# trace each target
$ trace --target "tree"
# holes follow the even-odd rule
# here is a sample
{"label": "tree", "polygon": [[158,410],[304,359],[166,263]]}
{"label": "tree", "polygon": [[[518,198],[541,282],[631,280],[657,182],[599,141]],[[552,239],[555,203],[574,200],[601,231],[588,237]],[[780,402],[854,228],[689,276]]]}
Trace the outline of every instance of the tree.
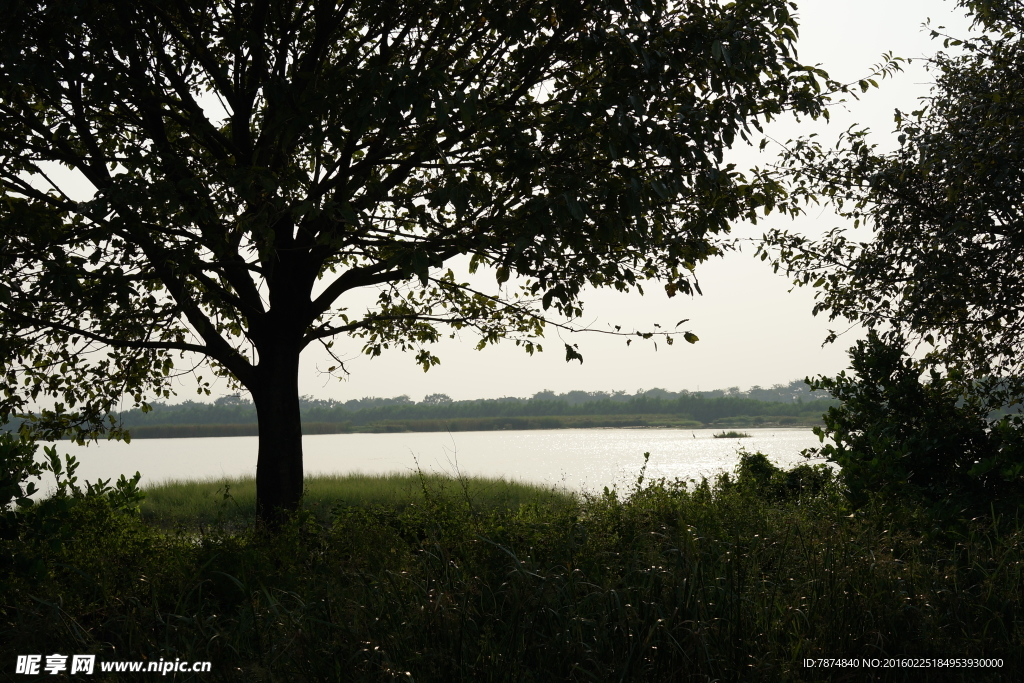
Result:
{"label": "tree", "polygon": [[932,32],[946,47],[962,48],[960,56],[939,53],[929,61],[936,80],[930,96],[910,116],[896,110],[898,150],[881,154],[864,129],[851,129],[837,148],[830,150],[807,138],[790,145],[777,169],[789,174],[794,198],[831,201],[841,215],[872,228],[874,238],[863,242],[836,228],[817,241],[781,230],[767,234],[759,252],[801,284],[820,288],[813,312],[867,326],[870,338],[851,350],[855,377],[817,378],[811,387],[828,390],[844,404],[830,409],[824,432],[837,443],[822,450],[847,471],[854,499],[863,502],[869,493],[922,496],[934,502],[979,503],[986,511],[991,500],[1005,495],[1018,502],[1024,487],[1024,420],[1011,409],[1024,398],[1024,200],[1024,41],[1024,8],[1018,2],[990,1],[960,3],[974,13],[976,33],[962,40]]}
{"label": "tree", "polygon": [[813,201],[829,200],[856,225],[869,224],[874,238],[862,243],[837,227],[819,241],[777,230],[767,234],[760,254],[797,278],[797,284],[821,287],[814,313],[827,312],[832,320],[840,318],[934,346],[947,363],[966,369],[974,378],[1001,376],[1003,389],[1018,383],[1024,359],[1024,223],[1024,64],[1021,35],[1024,26],[1024,9],[1016,2],[966,2],[984,31],[964,40],[944,37],[943,45],[964,48],[960,57],[939,53],[929,63],[937,78],[931,94],[913,114],[895,113],[900,148],[892,154],[880,154],[864,129],[850,130],[837,150],[825,150],[815,140],[799,140],[785,152],[781,169],[792,175],[794,195]]}
{"label": "tree", "polygon": [[[260,516],[295,507],[303,490],[297,366],[302,349],[340,334],[358,338],[371,356],[391,346],[413,350],[424,370],[439,361],[427,348],[447,328],[476,330],[482,346],[511,338],[532,354],[547,324],[566,324],[581,314],[579,294],[585,285],[641,290],[644,281],[661,281],[669,294],[698,292],[693,267],[722,250],[715,237],[777,199],[778,184],[749,180],[723,159],[723,150],[784,111],[818,117],[828,99],[826,73],[795,62],[793,4],[783,0],[598,2],[559,0],[499,2],[270,0],[246,2],[138,2],[24,0],[4,3],[0,42],[0,311],[7,415],[43,395],[59,402],[31,418],[38,434],[70,433],[78,439],[130,436],[105,416],[122,394],[144,407],[149,391],[167,398],[176,354],[194,353],[253,398],[259,421],[257,499]],[[457,256],[469,256],[469,269],[494,268],[495,292],[477,291],[446,267]],[[343,308],[348,292],[379,287],[377,305],[362,313]],[[89,189],[77,196],[63,167]],[[566,345],[567,359],[582,359],[576,348]]]}

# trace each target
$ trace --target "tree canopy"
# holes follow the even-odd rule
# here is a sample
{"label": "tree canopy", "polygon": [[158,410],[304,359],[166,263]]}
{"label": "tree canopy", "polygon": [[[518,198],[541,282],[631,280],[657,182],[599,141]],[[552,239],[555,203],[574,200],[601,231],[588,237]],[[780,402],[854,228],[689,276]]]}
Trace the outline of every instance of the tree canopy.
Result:
{"label": "tree canopy", "polygon": [[814,312],[865,325],[870,336],[851,350],[853,376],[815,379],[811,384],[843,401],[826,415],[824,432],[836,442],[821,451],[842,465],[853,500],[863,503],[870,495],[926,497],[947,515],[966,509],[988,511],[995,501],[1017,506],[1024,492],[1024,420],[1015,407],[1024,397],[1024,125],[1024,8],[1017,2],[962,2],[974,15],[976,32],[965,38],[932,33],[957,54],[938,53],[928,64],[935,75],[934,88],[916,112],[895,112],[899,149],[881,154],[865,129],[851,129],[834,150],[810,139],[797,140],[787,150],[779,167],[790,175],[795,196],[831,202],[843,216],[872,229],[872,239],[863,241],[836,227],[819,240],[778,230],[766,235],[760,252],[801,284],[820,288]]}
{"label": "tree canopy", "polygon": [[1024,27],[1024,12],[1018,3],[968,3],[982,31],[961,39],[932,33],[960,54],[939,53],[929,61],[936,83],[918,111],[895,114],[899,147],[894,153],[880,153],[865,129],[851,129],[837,148],[829,151],[809,138],[795,142],[784,155],[783,167],[795,176],[797,196],[832,201],[843,216],[871,226],[873,237],[869,242],[850,237],[845,229],[834,229],[819,241],[777,230],[768,235],[764,256],[775,250],[776,265],[799,277],[797,283],[821,287],[814,313],[827,312],[832,319],[841,318],[933,346],[946,364],[960,367],[977,379],[999,375],[1005,381],[1020,376],[1024,359],[1024,215],[1024,63],[1020,33]]}
{"label": "tree canopy", "polygon": [[[247,2],[20,1],[0,3],[0,313],[5,415],[49,395],[58,403],[35,417],[38,434],[124,435],[102,419],[122,394],[143,406],[148,395],[168,396],[175,358],[194,351],[218,373],[250,391],[259,416],[258,498],[261,512],[297,504],[302,484],[297,375],[301,350],[339,335],[354,337],[371,356],[390,346],[413,350],[424,369],[439,361],[427,347],[447,329],[473,329],[483,345],[510,338],[532,353],[552,315],[571,320],[581,315],[580,292],[585,285],[626,290],[657,280],[671,295],[698,292],[693,268],[722,249],[715,237],[778,200],[779,184],[746,177],[723,159],[723,151],[784,111],[816,118],[828,100],[826,73],[796,62],[794,4],[783,0],[592,2],[514,0],[509,2],[267,0]],[[457,255],[495,270],[495,289],[480,292],[447,267]],[[377,287],[377,304],[364,311],[346,307],[347,293]]]}

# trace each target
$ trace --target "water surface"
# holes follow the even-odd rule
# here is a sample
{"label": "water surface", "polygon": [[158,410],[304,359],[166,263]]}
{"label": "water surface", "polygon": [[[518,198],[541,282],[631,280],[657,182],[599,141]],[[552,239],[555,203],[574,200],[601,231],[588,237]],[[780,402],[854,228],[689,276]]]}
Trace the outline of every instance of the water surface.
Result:
{"label": "water surface", "polygon": [[[820,444],[809,428],[769,428],[744,430],[751,438],[721,439],[711,436],[723,430],[620,429],[571,429],[553,430],[311,435],[303,438],[306,473],[378,473],[415,471],[417,466],[428,472],[446,472],[509,478],[576,489],[599,490],[605,486],[628,486],[639,474],[645,452],[651,453],[647,477],[697,478],[733,468],[738,460],[737,449],[760,450],[778,464],[787,467],[804,461],[799,451]],[[70,453],[80,459],[79,481],[112,478],[141,471],[143,486],[170,479],[232,477],[255,474],[258,436],[204,438],[140,439],[128,444],[106,441],[82,447],[66,442],[58,443],[58,453]]]}

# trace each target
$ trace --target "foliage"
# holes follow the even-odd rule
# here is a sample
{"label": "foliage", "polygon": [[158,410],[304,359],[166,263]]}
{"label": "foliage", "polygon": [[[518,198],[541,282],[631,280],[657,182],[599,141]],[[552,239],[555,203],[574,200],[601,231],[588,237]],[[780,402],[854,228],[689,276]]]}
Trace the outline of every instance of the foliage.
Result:
{"label": "foliage", "polygon": [[[5,594],[11,587],[12,576],[18,576],[36,579],[47,574],[47,565],[42,557],[24,552],[25,543],[42,544],[53,550],[79,537],[83,511],[105,510],[108,514],[121,517],[137,516],[145,495],[138,487],[141,476],[138,472],[129,480],[122,475],[112,487],[109,480],[86,481],[84,490],[79,484],[76,474],[78,463],[74,456],[66,455],[63,463],[54,446],[44,447],[45,459],[41,462],[35,461],[36,443],[29,435],[0,432],[0,480],[5,486],[0,492],[0,594]],[[44,472],[52,473],[56,487],[39,503],[32,497],[40,492],[33,479],[39,479]],[[92,530],[99,532],[100,526]]]}
{"label": "foliage", "polygon": [[[392,401],[351,408],[348,404],[313,401],[303,402],[301,412],[304,423],[349,423],[357,426],[388,420],[434,420],[472,418],[508,418],[599,415],[656,415],[671,414],[685,416],[707,423],[723,418],[745,415],[790,416],[820,415],[831,400],[827,398],[808,402],[778,403],[728,396],[709,397],[685,393],[664,397],[647,393],[628,397],[600,398],[584,402],[571,402],[558,396],[515,401],[500,399],[428,402]],[[186,402],[182,404],[168,406],[156,404],[150,412],[135,410],[120,414],[118,418],[133,436],[139,433],[137,427],[165,425],[231,425],[254,424],[258,421],[255,409],[252,405],[226,406]]]}
{"label": "foliage", "polygon": [[873,332],[850,351],[852,376],[842,373],[836,378],[821,377],[810,382],[815,388],[827,390],[842,403],[829,408],[824,417],[825,426],[814,431],[833,440],[816,451],[841,466],[851,502],[861,507],[874,497],[883,502],[916,498],[930,506],[941,517],[989,512],[990,507],[1015,509],[1024,494],[1024,416],[1005,415],[995,424],[990,423],[985,401],[964,384],[962,375],[940,373],[933,359],[915,360],[907,356],[902,343],[889,343]]}
{"label": "foliage", "polygon": [[[761,452],[750,453],[741,448],[739,462],[736,468],[734,485],[743,492],[773,503],[798,501],[819,497],[838,490],[840,481],[826,464],[801,464],[789,470],[783,470],[775,465]],[[724,489],[728,489],[729,479],[724,479],[718,483]]]}
{"label": "foliage", "polygon": [[19,507],[25,507],[31,504],[31,496],[38,491],[36,484],[29,479],[41,477],[42,471],[41,465],[34,458],[37,446],[26,437],[0,430],[0,514],[8,514],[12,503]]}
{"label": "foliage", "polygon": [[939,53],[928,61],[935,80],[931,93],[912,114],[896,111],[899,150],[881,154],[866,129],[850,129],[834,151],[811,139],[802,139],[788,146],[778,169],[791,176],[793,195],[812,201],[828,201],[856,226],[864,224],[874,232],[871,240],[851,236],[837,227],[819,241],[781,231],[770,232],[761,248],[762,259],[772,256],[776,268],[797,276],[796,283],[820,288],[813,312],[860,323],[870,328],[933,345],[947,365],[965,370],[977,381],[992,380],[987,391],[1006,405],[1024,390],[1022,367],[1024,343],[1024,245],[1019,238],[1024,178],[1024,8],[1017,2],[960,2],[974,11],[978,31],[962,39],[931,33],[960,54]]}
{"label": "foliage", "polygon": [[789,174],[794,197],[829,202],[856,227],[862,223],[874,232],[870,241],[836,228],[817,241],[778,230],[766,235],[760,254],[803,284],[819,288],[814,312],[864,325],[872,334],[851,351],[856,376],[814,380],[811,388],[826,389],[844,404],[829,409],[822,434],[837,442],[820,450],[843,466],[853,499],[861,505],[871,496],[924,498],[943,516],[1017,504],[1024,489],[1024,422],[1015,407],[1024,397],[1024,242],[1020,241],[1024,171],[1024,6],[1017,2],[960,2],[974,12],[978,30],[964,40],[931,32],[959,54],[939,53],[928,61],[936,83],[918,111],[896,114],[899,149],[881,154],[865,130],[850,129],[834,151],[809,138],[788,146],[778,170]]}
{"label": "foliage", "polygon": [[[1024,534],[1012,521],[977,526],[941,542],[921,536],[913,508],[892,516],[850,514],[834,485],[770,500],[744,484],[756,458],[734,478],[688,485],[666,481],[644,482],[627,492],[485,510],[470,506],[458,482],[441,491],[430,483],[414,506],[338,505],[326,526],[301,514],[272,538],[255,531],[230,532],[215,524],[167,533],[98,503],[74,508],[77,535],[53,547],[37,535],[18,539],[20,554],[43,563],[46,571],[4,574],[9,589],[0,592],[0,658],[28,652],[96,653],[99,660],[212,660],[216,681],[352,681],[707,680],[824,681],[863,678],[864,669],[807,669],[803,658],[921,657],[1002,659],[1002,667],[915,669],[913,681],[1004,681],[1022,666]],[[873,669],[877,681],[906,681],[905,671]]]}
{"label": "foliage", "polygon": [[56,450],[56,446],[44,447],[46,460],[40,467],[54,475],[56,487],[51,496],[45,500],[45,504],[50,504],[54,501],[80,501],[93,498],[104,498],[115,510],[136,512],[145,495],[138,487],[142,474],[137,471],[130,480],[122,474],[114,485],[110,486],[110,480],[99,479],[95,482],[86,481],[84,490],[78,483],[76,472],[79,465],[76,457],[66,454],[62,461]]}
{"label": "foliage", "polygon": [[[749,179],[723,160],[723,151],[784,112],[817,118],[839,85],[794,59],[795,5],[787,0],[595,2],[320,1],[123,3],[100,0],[58,4],[33,0],[0,5],[0,282],[1,414],[16,412],[43,395],[58,399],[33,427],[42,434],[72,433],[79,440],[124,433],[104,418],[123,394],[144,408],[149,391],[167,397],[176,355],[192,353],[251,394],[261,420],[257,478],[265,511],[297,505],[303,478],[297,376],[302,349],[338,335],[352,338],[371,356],[393,347],[411,350],[424,370],[440,361],[428,349],[446,331],[475,331],[482,347],[509,337],[533,354],[548,323],[571,328],[584,286],[637,289],[655,280],[671,295],[698,293],[694,267],[718,253],[731,223],[778,205],[779,183]],[[466,257],[469,271],[493,268],[495,287],[480,290],[451,269],[455,257]],[[347,303],[353,290],[376,287],[377,302],[364,311]],[[565,344],[567,360],[583,360],[576,347]],[[691,344],[698,339],[679,322],[676,327]],[[74,182],[50,172],[66,166]]]}
{"label": "foliage", "polygon": [[587,391],[575,390],[559,394],[549,390],[535,393],[531,400],[564,401],[572,405],[596,401],[631,401],[641,396],[652,399],[674,400],[686,397],[710,399],[719,398],[739,398],[772,403],[798,403],[819,400],[827,400],[827,396],[813,394],[801,378],[786,384],[776,384],[769,388],[765,388],[755,385],[745,392],[734,386],[724,389],[689,391],[685,389],[677,392],[670,391],[660,388],[638,390],[632,395],[624,391]]}
{"label": "foliage", "polygon": [[7,522],[12,522],[14,518],[10,515],[12,502],[20,511],[35,505],[32,497],[41,491],[31,479],[40,479],[44,472],[52,473],[55,481],[55,487],[47,499],[47,504],[52,505],[54,501],[82,500],[97,497],[105,498],[117,510],[125,511],[136,510],[144,495],[137,486],[142,475],[138,472],[129,480],[123,474],[112,487],[109,480],[86,481],[84,490],[79,484],[76,474],[79,464],[75,456],[65,455],[63,462],[53,446],[44,447],[45,457],[42,462],[36,461],[35,456],[38,446],[29,435],[0,432],[0,514],[6,515]]}

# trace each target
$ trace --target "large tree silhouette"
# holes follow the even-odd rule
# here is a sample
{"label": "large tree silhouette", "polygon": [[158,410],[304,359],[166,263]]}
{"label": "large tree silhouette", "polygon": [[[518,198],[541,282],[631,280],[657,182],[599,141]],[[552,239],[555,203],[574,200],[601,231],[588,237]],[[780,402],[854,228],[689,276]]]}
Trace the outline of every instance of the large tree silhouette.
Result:
{"label": "large tree silhouette", "polygon": [[[300,353],[337,335],[357,336],[370,355],[390,345],[413,350],[425,368],[438,361],[427,348],[446,327],[476,329],[482,345],[510,337],[532,353],[548,321],[578,318],[583,285],[631,289],[653,279],[673,294],[694,292],[693,267],[719,251],[715,236],[779,198],[776,184],[751,182],[722,160],[724,149],[784,110],[817,117],[822,110],[824,73],[795,63],[793,4],[778,0],[732,2],[422,1],[120,2],[3,2],[0,37],[0,341],[5,382],[4,415],[26,409],[29,401],[50,395],[59,403],[34,417],[37,434],[70,433],[78,439],[126,435],[104,417],[122,394],[144,404],[149,391],[167,397],[174,357],[193,351],[252,395],[259,418],[258,513],[295,507],[302,491],[302,447],[297,383]],[[460,254],[498,274],[493,292],[477,291],[444,266]],[[361,312],[344,308],[349,291],[379,287],[377,305]],[[512,275],[527,284],[509,288]]]}

